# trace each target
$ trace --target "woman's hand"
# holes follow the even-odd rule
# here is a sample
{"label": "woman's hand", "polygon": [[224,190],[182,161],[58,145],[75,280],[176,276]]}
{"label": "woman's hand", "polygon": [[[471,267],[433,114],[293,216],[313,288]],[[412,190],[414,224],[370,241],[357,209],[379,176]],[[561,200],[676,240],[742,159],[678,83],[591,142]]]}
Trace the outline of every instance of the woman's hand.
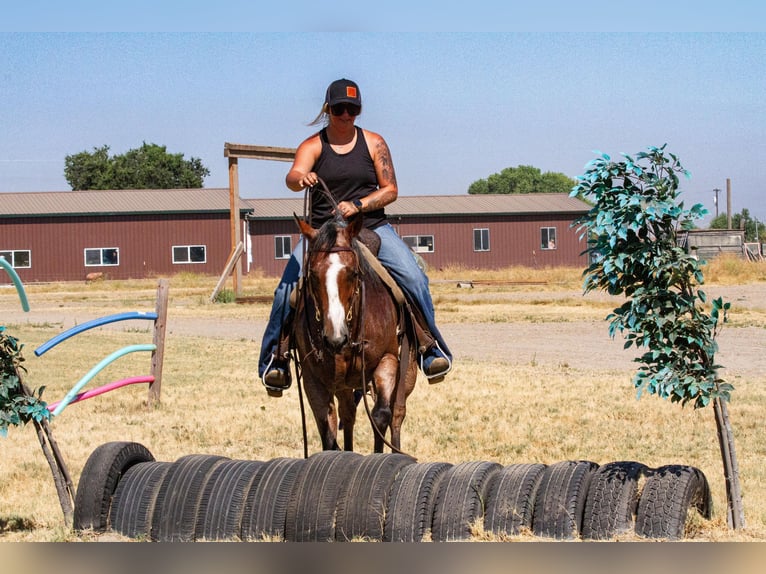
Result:
{"label": "woman's hand", "polygon": [[312,171],[304,175],[298,179],[297,184],[302,189],[316,185],[318,182],[318,177],[316,173]]}

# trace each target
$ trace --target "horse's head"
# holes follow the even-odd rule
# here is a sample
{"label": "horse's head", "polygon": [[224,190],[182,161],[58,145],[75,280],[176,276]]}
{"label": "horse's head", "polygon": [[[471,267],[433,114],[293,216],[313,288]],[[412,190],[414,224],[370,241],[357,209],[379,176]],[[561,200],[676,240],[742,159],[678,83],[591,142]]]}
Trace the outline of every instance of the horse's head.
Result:
{"label": "horse's head", "polygon": [[328,346],[337,351],[349,344],[350,334],[349,325],[354,313],[354,306],[359,297],[360,283],[360,262],[358,252],[354,249],[353,241],[361,229],[362,217],[356,217],[347,223],[339,218],[329,220],[319,229],[314,229],[306,222],[296,216],[296,221],[301,232],[308,242],[307,256],[304,285],[310,295],[316,309],[316,316],[322,327],[322,337]]}

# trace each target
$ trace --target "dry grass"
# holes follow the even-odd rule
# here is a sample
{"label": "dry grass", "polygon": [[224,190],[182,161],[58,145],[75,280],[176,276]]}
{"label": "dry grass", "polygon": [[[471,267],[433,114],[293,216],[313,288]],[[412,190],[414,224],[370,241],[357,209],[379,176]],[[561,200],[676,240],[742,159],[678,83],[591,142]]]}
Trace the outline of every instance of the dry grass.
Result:
{"label": "dry grass", "polygon": [[[709,479],[714,496],[715,517],[712,521],[690,520],[688,535],[691,539],[719,541],[766,540],[766,469],[762,463],[766,451],[762,417],[766,407],[766,373],[738,380],[730,411],[737,441],[748,529],[734,533],[726,529],[725,492],[712,410],[696,411],[650,397],[637,401],[629,382],[632,372],[607,369],[596,360],[589,368],[572,368],[565,364],[493,361],[461,361],[444,384],[428,386],[422,378],[409,400],[403,447],[422,461],[492,460],[503,464],[587,459],[600,463],[630,459],[655,467],[675,462],[699,466]],[[146,387],[136,385],[68,407],[52,425],[76,483],[88,455],[101,443],[117,440],[137,441],[148,447],[158,460],[172,460],[189,453],[212,453],[237,458],[265,460],[280,456],[302,457],[300,406],[295,388],[280,399],[269,399],[254,376],[261,329],[254,328],[251,336],[220,337],[168,334],[161,406],[146,408]],[[555,269],[543,270],[513,269],[491,273],[450,269],[429,273],[440,323],[497,323],[601,320],[614,303],[601,297],[580,297],[580,270]],[[0,440],[0,541],[53,541],[94,539],[73,534],[64,525],[50,473],[32,428],[20,428]],[[31,351],[63,329],[58,321],[4,322],[11,333],[25,343],[29,386],[46,388],[44,397],[51,402],[63,396],[86,371],[106,354],[125,345],[149,342],[150,334],[143,324],[129,330],[90,330],[38,358]],[[44,313],[85,311],[97,316],[128,310],[153,310],[157,281],[144,281],[28,286],[29,302]],[[171,316],[265,321],[269,305],[208,304],[207,300],[217,278],[186,276],[171,280]],[[764,281],[764,268],[720,263],[709,274],[721,285]],[[147,354],[131,354],[109,366],[93,384],[148,372]],[[276,279],[249,276],[244,283],[244,295],[269,297]],[[356,448],[364,452],[372,442],[370,431],[361,411]],[[766,329],[766,310],[751,307],[746,324]],[[19,307],[13,292],[0,291],[0,310]],[[455,279],[482,282],[473,289],[456,289]],[[477,526],[477,540],[492,539]]]}

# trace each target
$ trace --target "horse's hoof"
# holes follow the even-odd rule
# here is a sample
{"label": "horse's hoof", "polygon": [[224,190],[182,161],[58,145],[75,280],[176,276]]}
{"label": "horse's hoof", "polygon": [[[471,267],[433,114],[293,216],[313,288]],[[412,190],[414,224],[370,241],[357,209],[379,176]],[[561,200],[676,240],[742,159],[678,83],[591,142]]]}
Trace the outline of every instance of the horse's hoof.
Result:
{"label": "horse's hoof", "polygon": [[275,389],[271,389],[267,388],[267,392],[268,396],[275,398],[281,398],[283,394],[282,390]]}

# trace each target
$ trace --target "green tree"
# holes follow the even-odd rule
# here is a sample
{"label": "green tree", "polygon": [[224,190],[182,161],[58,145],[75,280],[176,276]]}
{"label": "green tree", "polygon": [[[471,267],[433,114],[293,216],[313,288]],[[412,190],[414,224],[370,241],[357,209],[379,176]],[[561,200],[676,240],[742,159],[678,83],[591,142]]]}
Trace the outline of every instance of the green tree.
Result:
{"label": "green tree", "polygon": [[518,194],[541,193],[568,193],[576,182],[564,174],[555,172],[548,172],[542,173],[540,169],[532,166],[519,166],[515,168],[505,168],[499,173],[492,174],[486,179],[478,180],[469,185],[468,194]]}
{"label": "green tree", "polygon": [[679,174],[687,174],[674,154],[666,154],[664,146],[651,148],[632,157],[624,154],[624,161],[613,161],[605,153],[590,162],[571,195],[594,200],[594,207],[576,223],[588,242],[587,252],[592,262],[584,273],[584,292],[599,289],[627,300],[608,316],[610,335],[625,333],[625,347],[637,346],[648,350],[635,361],[642,363],[633,381],[639,395],[645,392],[698,408],[713,404],[726,481],[730,524],[735,528],[745,527],[733,437],[726,406],[733,387],[719,378],[715,355],[718,349],[716,335],[725,321],[730,305],[719,298],[711,302],[710,312],[706,311],[707,297],[699,287],[704,281],[700,262],[677,245],[677,229],[691,229],[693,220],[701,218],[706,212],[699,203],[685,210],[683,202],[677,203]]}
{"label": "green tree", "polygon": [[105,145],[95,149],[92,153],[85,151],[65,157],[65,177],[73,190],[108,189],[166,189],[202,187],[204,179],[210,172],[198,158],[184,159],[183,154],[171,154],[167,152],[166,147],[144,142],[140,148],[132,149],[121,155],[109,156],[109,147]]}
{"label": "green tree", "polygon": [[[731,220],[731,225],[732,229],[745,229],[745,242],[759,242],[766,241],[766,229],[762,223],[758,221],[756,217],[751,217],[749,210],[743,207],[741,213],[732,215]],[[710,229],[727,229],[727,222],[728,218],[726,214],[721,214],[712,220],[709,225]]]}

